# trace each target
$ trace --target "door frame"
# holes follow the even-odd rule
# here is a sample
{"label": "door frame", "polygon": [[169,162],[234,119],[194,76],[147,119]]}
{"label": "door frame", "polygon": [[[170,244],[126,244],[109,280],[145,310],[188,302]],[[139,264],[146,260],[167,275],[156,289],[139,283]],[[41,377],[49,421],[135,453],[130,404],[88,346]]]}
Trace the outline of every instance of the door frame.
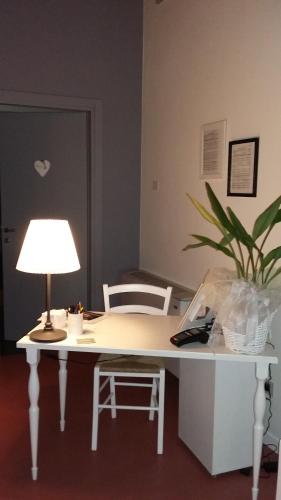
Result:
{"label": "door frame", "polygon": [[[7,105],[25,107],[33,107],[53,109],[64,111],[79,111],[86,112],[87,119],[88,149],[88,174],[89,178],[87,194],[87,272],[88,276],[87,285],[87,296],[88,302],[87,307],[92,308],[93,304],[96,309],[101,303],[101,296],[100,285],[102,281],[102,168],[102,100],[68,96],[0,90],[0,105]],[[0,334],[0,352],[4,352],[3,315],[3,300],[0,296],[1,329]],[[3,279],[2,260],[2,249],[1,247],[0,278]],[[1,215],[1,205],[0,207],[0,217]]]}

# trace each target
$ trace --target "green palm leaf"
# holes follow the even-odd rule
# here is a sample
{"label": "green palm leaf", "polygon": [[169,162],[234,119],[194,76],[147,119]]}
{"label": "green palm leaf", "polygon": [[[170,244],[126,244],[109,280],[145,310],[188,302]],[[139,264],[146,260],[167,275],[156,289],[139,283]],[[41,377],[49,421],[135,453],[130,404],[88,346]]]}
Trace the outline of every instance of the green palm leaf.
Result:
{"label": "green palm leaf", "polygon": [[256,220],[254,224],[252,235],[253,239],[256,241],[259,236],[260,236],[271,226],[275,219],[275,217],[279,217],[279,207],[281,203],[281,196],[279,196]]}
{"label": "green palm leaf", "polygon": [[280,267],[274,272],[275,273],[271,275],[269,279],[267,279],[266,285],[267,285],[281,273],[281,267]]}
{"label": "green palm leaf", "polygon": [[231,243],[234,238],[234,236],[232,234],[228,233],[221,239],[220,244],[224,246],[230,243]]}
{"label": "green palm leaf", "polygon": [[281,210],[279,209],[273,221],[272,225],[274,225],[280,222],[281,222]]}
{"label": "green palm leaf", "polygon": [[220,227],[220,223],[201,203],[187,193],[186,194],[192,203],[204,219],[208,221],[208,222],[217,226]]}
{"label": "green palm leaf", "polygon": [[261,259],[261,268],[262,270],[266,268],[272,261],[276,261],[281,258],[281,247],[279,246],[270,251],[266,256]]}
{"label": "green palm leaf", "polygon": [[205,246],[207,245],[204,243],[197,243],[195,244],[189,244],[185,246],[182,250],[182,251],[186,251],[186,250],[200,247]]}
{"label": "green palm leaf", "polygon": [[235,233],[235,235],[239,241],[240,241],[245,245],[252,248],[256,246],[254,241],[252,237],[248,234],[244,227],[230,207],[226,207]]}
{"label": "green palm leaf", "polygon": [[222,252],[226,255],[236,260],[238,260],[237,259],[234,253],[230,250],[224,246],[204,236],[193,234],[191,236],[198,240],[205,246],[209,246],[216,250],[218,250]]}
{"label": "green palm leaf", "polygon": [[220,222],[232,235],[233,232],[233,228],[223,208],[214,193],[210,185],[206,182],[205,184],[207,192],[208,197],[213,211]]}

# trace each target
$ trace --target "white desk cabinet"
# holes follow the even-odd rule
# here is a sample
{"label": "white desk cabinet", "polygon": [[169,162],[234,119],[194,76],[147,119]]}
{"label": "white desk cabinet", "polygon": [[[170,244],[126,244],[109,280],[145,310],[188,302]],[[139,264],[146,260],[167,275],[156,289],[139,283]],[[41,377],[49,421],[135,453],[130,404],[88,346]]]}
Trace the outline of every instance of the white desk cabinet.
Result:
{"label": "white desk cabinet", "polygon": [[251,466],[253,465],[252,449],[253,443],[253,434],[252,430],[254,421],[253,406],[248,404],[253,398],[256,389],[255,368],[253,363],[238,363],[220,360],[201,361],[180,359],[179,411],[179,436],[182,440],[212,475],[218,474]]}
{"label": "white desk cabinet", "polygon": [[[252,431],[254,418],[253,408],[248,402],[253,400],[256,384],[254,369],[254,364],[249,362],[238,363],[218,360],[181,360],[174,358],[165,358],[165,367],[179,379],[179,436],[182,440],[212,475],[253,466],[252,449],[253,438]],[[181,287],[164,279],[141,270],[135,270],[124,274],[121,281],[126,283],[135,282],[147,283],[159,286],[173,286],[173,292],[169,314],[174,315],[183,315],[194,294],[192,290]],[[243,440],[239,439],[242,434]]]}

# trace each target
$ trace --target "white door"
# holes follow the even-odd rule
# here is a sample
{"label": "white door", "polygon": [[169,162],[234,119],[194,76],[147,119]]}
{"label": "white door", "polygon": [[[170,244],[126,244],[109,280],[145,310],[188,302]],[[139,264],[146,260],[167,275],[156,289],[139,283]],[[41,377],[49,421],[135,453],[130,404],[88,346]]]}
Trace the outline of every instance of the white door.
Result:
{"label": "white door", "polygon": [[[1,224],[3,281],[2,285],[4,317],[2,339],[9,340],[17,340],[32,327],[45,307],[45,277],[16,271],[15,267],[28,223],[33,218],[63,218],[69,221],[75,240],[81,266],[81,271],[52,277],[52,285],[51,308],[61,308],[80,301],[86,305],[87,299],[87,279],[90,279],[87,272],[87,241],[89,204],[88,187],[87,117],[85,112],[9,112],[0,114],[0,160],[1,182]],[[34,163],[39,160],[46,160],[51,164],[48,173],[42,177],[35,168]]]}

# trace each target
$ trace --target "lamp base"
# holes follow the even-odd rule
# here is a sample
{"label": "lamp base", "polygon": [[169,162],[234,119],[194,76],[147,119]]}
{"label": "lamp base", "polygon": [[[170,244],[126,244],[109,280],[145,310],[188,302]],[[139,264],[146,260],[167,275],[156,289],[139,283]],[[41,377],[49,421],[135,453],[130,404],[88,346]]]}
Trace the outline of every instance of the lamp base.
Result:
{"label": "lamp base", "polygon": [[63,340],[67,337],[67,335],[66,331],[60,329],[56,329],[48,330],[40,329],[32,332],[29,336],[30,340],[37,342],[43,342],[47,343],[56,342]]}

